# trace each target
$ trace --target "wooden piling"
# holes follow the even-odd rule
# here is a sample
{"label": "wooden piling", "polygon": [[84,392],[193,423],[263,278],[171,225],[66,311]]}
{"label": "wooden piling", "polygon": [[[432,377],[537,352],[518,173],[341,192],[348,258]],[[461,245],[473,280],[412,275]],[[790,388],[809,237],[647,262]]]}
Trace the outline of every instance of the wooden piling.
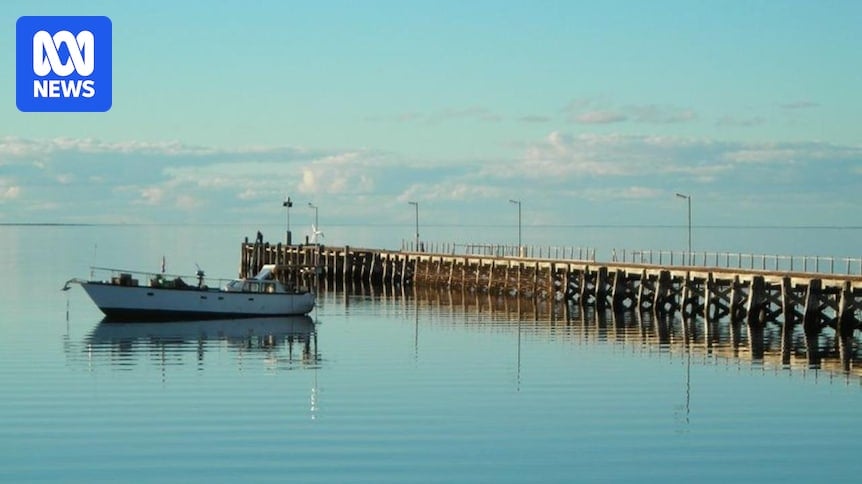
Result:
{"label": "wooden piling", "polygon": [[851,365],[853,341],[853,333],[856,328],[854,296],[851,286],[849,282],[845,282],[841,290],[837,318],[836,336],[838,340],[840,360],[844,371],[849,371]]}
{"label": "wooden piling", "polygon": [[820,363],[820,354],[818,337],[820,332],[820,299],[822,291],[822,279],[813,279],[809,282],[805,302],[805,307],[803,319],[803,327],[805,336],[808,364],[813,367],[819,367]]}
{"label": "wooden piling", "polygon": [[791,361],[793,335],[796,322],[795,298],[795,294],[792,287],[792,282],[790,276],[784,276],[781,282],[782,307],[783,319],[781,335],[782,340],[781,351],[781,360],[783,365],[789,365]]}
{"label": "wooden piling", "polygon": [[608,302],[607,297],[608,293],[607,289],[608,269],[606,266],[601,266],[598,271],[595,289],[596,304],[597,308],[601,309],[606,307]]}

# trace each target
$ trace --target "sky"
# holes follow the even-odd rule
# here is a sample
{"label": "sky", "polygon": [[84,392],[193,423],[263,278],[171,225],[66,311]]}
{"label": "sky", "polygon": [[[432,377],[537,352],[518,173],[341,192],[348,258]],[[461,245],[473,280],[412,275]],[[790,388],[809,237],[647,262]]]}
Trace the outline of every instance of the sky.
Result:
{"label": "sky", "polygon": [[[305,226],[309,220],[308,202],[318,205],[322,225],[387,224],[408,229],[415,220],[410,200],[420,202],[421,218],[441,240],[456,236],[456,226],[510,226],[516,222],[511,198],[522,201],[523,225],[685,225],[685,202],[674,193],[690,194],[695,226],[862,226],[857,217],[862,175],[862,114],[861,1],[567,1],[305,2],[271,1],[34,2],[11,0],[0,7],[0,62],[2,66],[0,116],[0,223],[277,224],[284,220],[283,199],[292,197],[295,223]],[[20,113],[15,104],[15,23],[21,15],[107,15],[113,23],[113,107],[105,113]]]}

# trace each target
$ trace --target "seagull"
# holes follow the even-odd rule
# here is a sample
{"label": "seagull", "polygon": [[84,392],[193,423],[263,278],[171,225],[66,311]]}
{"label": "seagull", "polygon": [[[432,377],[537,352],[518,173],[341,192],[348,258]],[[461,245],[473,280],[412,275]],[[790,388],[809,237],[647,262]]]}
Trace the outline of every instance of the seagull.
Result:
{"label": "seagull", "polygon": [[324,236],[323,232],[319,230],[316,226],[312,224],[311,229],[312,233],[311,242],[315,244],[318,243],[318,237],[323,238],[324,238]]}

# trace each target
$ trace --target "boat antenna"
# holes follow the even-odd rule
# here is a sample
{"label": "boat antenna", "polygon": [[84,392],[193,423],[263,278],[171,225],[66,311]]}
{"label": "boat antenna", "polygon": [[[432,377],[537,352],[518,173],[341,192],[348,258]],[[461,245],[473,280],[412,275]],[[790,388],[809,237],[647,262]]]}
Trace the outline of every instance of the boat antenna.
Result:
{"label": "boat antenna", "polygon": [[199,263],[195,262],[196,271],[196,275],[198,279],[198,286],[199,288],[203,286],[203,282],[205,277],[205,273],[198,264]]}
{"label": "boat antenna", "polygon": [[90,280],[94,279],[94,271],[93,267],[95,266],[96,262],[96,255],[98,244],[94,242],[93,261],[90,268]]}

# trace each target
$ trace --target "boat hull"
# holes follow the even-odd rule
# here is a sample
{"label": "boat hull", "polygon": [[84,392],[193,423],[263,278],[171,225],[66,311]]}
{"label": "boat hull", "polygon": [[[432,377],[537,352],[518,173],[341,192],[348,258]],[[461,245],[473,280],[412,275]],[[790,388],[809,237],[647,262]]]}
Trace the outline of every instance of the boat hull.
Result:
{"label": "boat hull", "polygon": [[287,316],[308,314],[314,308],[315,296],[311,293],[261,293],[231,292],[214,289],[201,290],[193,289],[172,289],[141,286],[126,286],[96,282],[85,282],[81,285],[100,310],[110,319],[119,320],[177,320],[246,318],[268,316]]}

